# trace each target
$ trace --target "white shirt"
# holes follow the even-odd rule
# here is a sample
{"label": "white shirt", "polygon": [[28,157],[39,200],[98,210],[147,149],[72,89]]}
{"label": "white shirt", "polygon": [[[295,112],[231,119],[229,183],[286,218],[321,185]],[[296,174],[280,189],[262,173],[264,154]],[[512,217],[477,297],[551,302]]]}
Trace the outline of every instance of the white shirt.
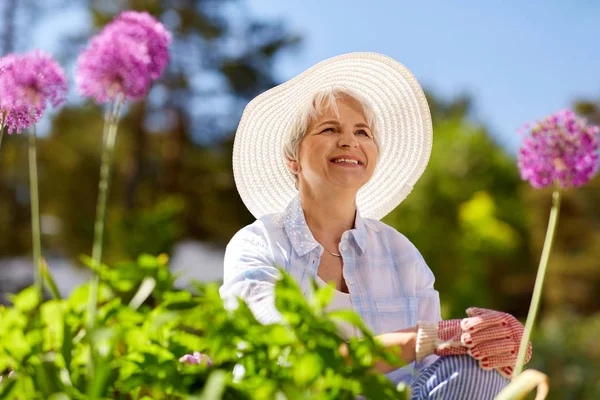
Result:
{"label": "white shirt", "polygon": [[[349,290],[349,298],[352,309],[361,316],[366,325],[376,335],[413,327],[419,320],[436,321],[441,320],[439,295],[433,286],[435,277],[416,248],[403,234],[378,220],[362,218],[357,210],[354,228],[343,233],[338,249],[343,261],[343,276]],[[305,296],[309,297],[311,290],[308,277],[316,278],[320,259],[324,249],[314,238],[306,222],[298,194],[283,213],[268,215],[241,229],[231,240],[226,249],[224,261],[224,279],[220,293],[227,307],[235,307],[237,295],[244,299],[258,320],[264,324],[280,321],[281,317],[274,304],[274,285],[279,276],[278,266],[288,272],[299,284]],[[410,380],[410,371],[405,367],[388,375],[394,382]],[[428,364],[433,360],[429,357],[423,364]]]}
{"label": "white shirt", "polygon": [[[329,304],[325,308],[326,312],[341,310],[352,310],[352,306],[349,293],[345,293],[334,289],[333,297]],[[340,329],[340,333],[343,338],[348,339],[351,337],[359,336],[356,327],[344,321],[337,327]],[[328,285],[329,284],[324,281],[317,275],[316,278],[317,285],[320,287]]]}

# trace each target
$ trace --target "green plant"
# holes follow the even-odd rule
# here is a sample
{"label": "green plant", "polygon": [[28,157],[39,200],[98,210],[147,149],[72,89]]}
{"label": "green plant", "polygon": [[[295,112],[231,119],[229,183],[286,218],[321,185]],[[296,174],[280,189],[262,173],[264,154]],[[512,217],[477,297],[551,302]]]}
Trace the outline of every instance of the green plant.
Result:
{"label": "green plant", "polygon": [[[178,291],[173,286],[175,278],[169,271],[167,256],[142,255],[135,261],[100,267],[99,303],[94,332],[86,331],[88,283],[73,291],[68,299],[50,300],[40,304],[33,287],[12,296],[13,307],[0,308],[0,372],[6,376],[0,386],[0,398],[55,399],[165,399],[200,398],[223,399],[354,399],[359,393],[374,399],[397,399],[401,393],[383,375],[371,372],[374,361],[380,359],[399,364],[399,360],[385,351],[373,338],[356,313],[343,311],[325,313],[324,307],[333,295],[332,287],[316,288],[315,296],[307,300],[293,279],[284,273],[276,286],[276,304],[286,321],[280,324],[260,325],[243,301],[235,311],[224,309],[216,284],[195,284],[192,291]],[[349,352],[347,360],[340,355],[339,348],[345,341],[337,334],[336,319],[354,323],[363,332],[364,340],[353,339],[348,343]],[[181,364],[179,357],[197,350],[211,356],[213,366]],[[92,352],[94,367],[89,368]],[[14,371],[10,378],[6,377],[9,371]]]}

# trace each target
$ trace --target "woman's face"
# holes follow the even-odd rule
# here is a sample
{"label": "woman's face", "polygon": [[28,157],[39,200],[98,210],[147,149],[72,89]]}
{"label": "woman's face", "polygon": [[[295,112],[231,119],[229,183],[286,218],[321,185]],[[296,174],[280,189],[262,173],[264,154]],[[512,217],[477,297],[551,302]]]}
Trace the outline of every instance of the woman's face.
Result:
{"label": "woman's face", "polygon": [[330,107],[326,108],[320,116],[310,123],[304,136],[299,146],[299,165],[291,166],[298,168],[299,188],[301,191],[304,184],[315,188],[324,185],[334,185],[357,190],[370,180],[377,163],[378,155],[378,149],[373,137],[373,133],[367,123],[360,104],[350,97],[344,96],[337,100],[339,119]]}

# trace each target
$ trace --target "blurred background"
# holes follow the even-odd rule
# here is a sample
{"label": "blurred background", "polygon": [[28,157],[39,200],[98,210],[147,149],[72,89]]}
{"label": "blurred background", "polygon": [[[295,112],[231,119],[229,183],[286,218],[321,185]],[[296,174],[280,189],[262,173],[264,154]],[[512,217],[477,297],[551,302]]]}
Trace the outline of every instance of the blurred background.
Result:
{"label": "blurred background", "polygon": [[[0,54],[42,48],[57,57],[69,75],[71,86],[68,105],[46,115],[39,125],[38,160],[44,255],[64,294],[88,277],[78,257],[91,252],[99,172],[103,109],[82,99],[73,88],[74,61],[89,38],[124,9],[146,10],[162,21],[174,35],[169,68],[144,101],[128,104],[120,122],[110,202],[104,259],[108,264],[143,253],[169,253],[174,269],[182,272],[181,283],[190,279],[221,280],[223,248],[234,233],[253,220],[236,193],[231,167],[232,138],[244,107],[252,97],[329,57],[351,51],[375,51],[394,57],[412,70],[427,92],[434,123],[434,144],[430,164],[410,197],[383,220],[405,234],[419,248],[437,278],[444,318],[462,317],[468,305],[500,309],[526,318],[551,204],[550,190],[534,190],[520,179],[516,165],[520,126],[568,106],[599,125],[600,121],[600,59],[598,49],[600,2],[460,2],[351,1],[201,0],[0,0]],[[598,175],[588,186],[565,193],[555,245],[551,256],[540,317],[534,336],[534,357],[529,365],[551,376],[551,399],[593,399],[600,391],[600,181]],[[32,284],[31,236],[26,134],[5,136],[0,151],[0,297]]]}

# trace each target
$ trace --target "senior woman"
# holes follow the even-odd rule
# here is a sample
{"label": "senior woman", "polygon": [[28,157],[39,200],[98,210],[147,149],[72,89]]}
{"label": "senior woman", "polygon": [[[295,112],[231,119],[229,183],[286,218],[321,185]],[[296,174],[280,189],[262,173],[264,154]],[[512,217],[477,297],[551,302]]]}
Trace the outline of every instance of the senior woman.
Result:
{"label": "senior woman", "polygon": [[[412,384],[412,398],[477,399],[492,398],[509,382],[523,328],[514,317],[498,311],[470,308],[465,319],[441,321],[438,292],[434,288],[434,276],[417,249],[405,236],[379,220],[404,200],[426,167],[432,147],[432,125],[428,105],[420,85],[404,66],[391,58],[376,53],[350,53],[321,62],[293,79],[257,96],[245,109],[235,137],[233,162],[236,185],[243,201],[257,220],[239,231],[227,246],[224,263],[224,282],[220,292],[227,306],[234,307],[237,296],[243,298],[258,320],[264,324],[281,321],[281,316],[274,304],[274,286],[279,276],[278,267],[284,268],[298,281],[306,297],[311,295],[310,277],[315,278],[320,285],[332,282],[336,290],[330,309],[350,309],[356,311],[384,345],[402,348],[401,358],[415,365],[398,369],[382,363],[375,368],[397,383],[402,381]],[[339,328],[346,337],[360,335],[353,327],[343,325]]]}

